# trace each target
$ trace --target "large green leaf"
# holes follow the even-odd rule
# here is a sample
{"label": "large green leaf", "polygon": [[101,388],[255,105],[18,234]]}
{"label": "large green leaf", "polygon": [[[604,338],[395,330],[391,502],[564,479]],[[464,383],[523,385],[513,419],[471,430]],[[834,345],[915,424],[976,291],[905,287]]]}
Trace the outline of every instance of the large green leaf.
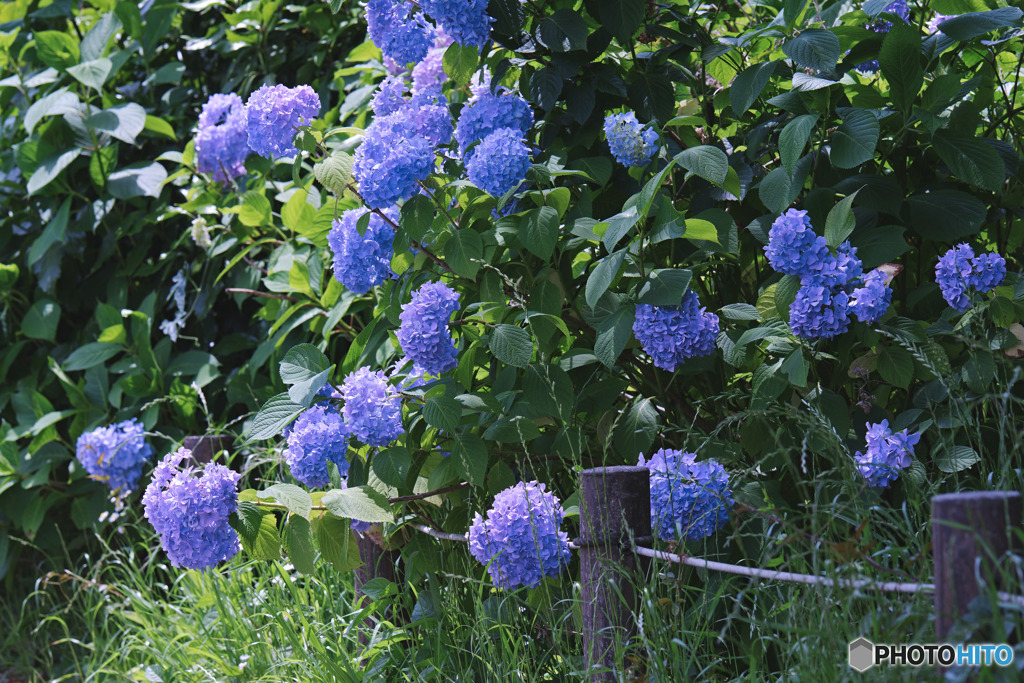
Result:
{"label": "large green leaf", "polygon": [[890,97],[899,110],[910,116],[914,102],[924,83],[924,72],[921,65],[921,36],[917,28],[897,21],[884,39],[878,58],[881,72],[890,85]]}
{"label": "large green leaf", "polygon": [[587,305],[593,308],[617,277],[625,258],[627,250],[623,249],[606,256],[598,261],[588,277],[585,289],[585,298]]}
{"label": "large green leaf", "polygon": [[394,522],[394,514],[388,501],[384,496],[369,486],[361,486],[345,489],[333,489],[327,492],[321,500],[321,504],[333,515],[337,517],[354,519],[366,522]]}
{"label": "large green leaf", "polygon": [[289,560],[298,571],[305,574],[311,574],[315,569],[316,550],[314,546],[312,530],[309,520],[299,516],[290,515],[284,527],[282,535],[283,544]]}
{"label": "large green leaf", "polygon": [[939,129],[932,138],[933,146],[940,157],[947,165],[954,176],[972,185],[994,192],[1000,192],[1006,175],[1006,170],[1002,159],[996,150],[983,139],[957,133],[944,129]]}
{"label": "large green leaf", "polygon": [[283,392],[273,397],[260,409],[246,433],[246,441],[252,441],[272,438],[278,436],[287,425],[305,409],[304,405],[295,403],[290,398],[288,392]]}
{"label": "large green leaf", "polygon": [[775,70],[776,62],[770,61],[765,63],[755,64],[741,71],[735,78],[729,88],[730,104],[736,117],[740,118],[752,105],[769,81]]}
{"label": "large green leaf", "polygon": [[944,34],[952,39],[961,41],[968,40],[1000,28],[1009,27],[1020,27],[1024,11],[1016,7],[1004,7],[998,9],[982,12],[972,12],[949,18],[939,24],[939,30]]}
{"label": "large green leaf", "polygon": [[604,319],[598,324],[594,350],[596,357],[605,365],[610,368],[614,366],[620,354],[633,335],[633,325],[635,318],[635,306],[631,304],[623,304]]}
{"label": "large green leaf", "polygon": [[803,31],[783,44],[783,52],[800,66],[826,72],[834,70],[842,51],[839,39],[834,33],[828,30],[819,28],[811,28]]}
{"label": "large green leaf", "polygon": [[625,415],[620,418],[615,427],[613,435],[614,446],[618,455],[628,462],[634,462],[640,454],[648,451],[652,445],[657,434],[659,423],[659,416],[653,401],[649,399],[642,399],[633,405]]}
{"label": "large green leaf", "polygon": [[570,9],[564,8],[555,11],[541,21],[540,28],[541,39],[545,45],[555,52],[564,52],[579,49],[585,49],[588,31],[587,24],[581,15]]}
{"label": "large green leaf", "polygon": [[872,159],[880,134],[880,126],[877,118],[872,112],[862,109],[847,108],[840,110],[844,122],[833,132],[830,157],[834,166],[844,169],[854,168]]}
{"label": "large green leaf", "polygon": [[140,196],[159,197],[164,182],[167,178],[167,170],[158,162],[138,162],[112,173],[108,177],[107,188],[111,195],[120,199],[127,199]]}
{"label": "large green leaf", "polygon": [[781,160],[787,174],[792,176],[797,163],[802,155],[817,122],[819,116],[811,114],[805,114],[796,117],[785,126],[779,136],[779,147]]}
{"label": "large green leaf", "polygon": [[120,345],[107,343],[87,343],[70,354],[62,366],[64,370],[69,372],[87,369],[101,364],[123,350]]}
{"label": "large green leaf", "polygon": [[53,342],[61,315],[61,307],[57,302],[47,298],[42,298],[36,300],[23,316],[21,330],[26,337]]}
{"label": "large green leaf", "polygon": [[910,196],[906,201],[910,214],[910,228],[922,236],[940,242],[951,242],[978,233],[987,215],[987,207],[974,196],[956,190],[942,189]]}
{"label": "large green leaf", "polygon": [[533,350],[533,342],[529,332],[515,325],[507,324],[498,324],[491,330],[489,338],[489,348],[498,360],[515,367],[524,368],[529,365]]}
{"label": "large green leaf", "polygon": [[146,113],[143,107],[135,103],[127,103],[108,108],[91,115],[85,121],[86,125],[99,133],[104,133],[132,145],[140,132],[144,129],[146,121]]}
{"label": "large green leaf", "polygon": [[312,508],[312,498],[306,490],[292,484],[275,484],[256,494],[259,499],[271,499],[282,505],[294,515],[308,519]]}
{"label": "large green leaf", "polygon": [[522,217],[520,240],[527,249],[542,259],[548,259],[553,252],[556,245],[559,231],[559,218],[558,211],[550,206],[542,206],[529,211]]}
{"label": "large green leaf", "polygon": [[729,168],[728,156],[721,150],[708,144],[689,148],[676,155],[675,160],[680,166],[712,183],[721,187],[725,183]]}

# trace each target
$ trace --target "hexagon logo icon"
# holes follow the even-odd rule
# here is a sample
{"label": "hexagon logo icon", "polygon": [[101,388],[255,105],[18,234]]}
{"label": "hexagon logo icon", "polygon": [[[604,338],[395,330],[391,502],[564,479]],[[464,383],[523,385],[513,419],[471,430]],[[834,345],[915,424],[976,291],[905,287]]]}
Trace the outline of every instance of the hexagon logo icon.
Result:
{"label": "hexagon logo icon", "polygon": [[864,638],[859,638],[849,644],[849,666],[853,669],[862,673],[874,665],[874,644]]}

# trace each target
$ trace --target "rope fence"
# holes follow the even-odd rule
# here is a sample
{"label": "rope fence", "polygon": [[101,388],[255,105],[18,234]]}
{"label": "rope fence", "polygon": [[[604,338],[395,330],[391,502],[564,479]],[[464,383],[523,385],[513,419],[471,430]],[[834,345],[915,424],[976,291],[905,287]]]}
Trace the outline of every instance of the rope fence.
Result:
{"label": "rope fence", "polygon": [[[629,572],[638,570],[638,556],[765,581],[779,581],[817,586],[909,594],[934,594],[937,643],[942,641],[958,617],[968,613],[970,604],[988,584],[1003,587],[995,563],[1009,552],[1019,552],[1019,536],[1010,532],[1022,525],[1022,496],[1015,492],[975,492],[939,495],[932,499],[932,519],[935,583],[895,582],[837,578],[724,563],[658,550],[638,544],[651,541],[649,471],[644,467],[620,466],[584,470],[581,474],[581,536],[568,545],[580,553],[584,651],[591,681],[614,681],[620,675],[614,668],[615,648],[636,633],[635,615],[638,602],[635,587],[628,579]],[[378,565],[364,567],[356,587],[378,576],[394,577],[397,554],[383,555],[363,545],[375,545],[370,538],[360,537],[360,553]],[[443,532],[421,523],[411,522],[406,525],[439,540],[468,543],[468,533]],[[997,590],[998,601],[1024,609],[1024,595]]]}

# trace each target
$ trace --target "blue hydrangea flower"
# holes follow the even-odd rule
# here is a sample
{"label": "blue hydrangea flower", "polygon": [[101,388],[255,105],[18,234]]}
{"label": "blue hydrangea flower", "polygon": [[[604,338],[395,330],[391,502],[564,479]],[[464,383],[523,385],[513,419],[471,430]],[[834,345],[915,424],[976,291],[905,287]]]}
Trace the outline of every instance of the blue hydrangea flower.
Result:
{"label": "blue hydrangea flower", "polygon": [[928,21],[925,27],[928,34],[933,34],[941,32],[939,28],[939,24],[957,15],[945,15],[936,13],[933,18]]}
{"label": "blue hydrangea flower", "polygon": [[815,234],[806,211],[790,209],[775,220],[769,232],[769,243],[763,248],[771,267],[779,273],[795,275],[803,278],[812,274],[830,270],[838,267],[836,260],[829,252],[826,239]]}
{"label": "blue hydrangea flower", "polygon": [[944,298],[951,307],[960,312],[965,311],[973,305],[969,290],[973,289],[982,292],[987,292],[1002,283],[1006,273],[1005,259],[997,253],[986,253],[976,257],[973,248],[964,242],[947,251],[939,260],[936,267],[936,280]]}
{"label": "blue hydrangea flower", "polygon": [[492,133],[502,128],[512,128],[525,135],[533,123],[533,114],[527,102],[518,95],[510,93],[492,94],[488,92],[474,99],[462,110],[455,132],[455,137],[466,165],[470,163],[474,150],[469,149],[472,144],[484,139]]}
{"label": "blue hydrangea flower", "polygon": [[714,460],[696,462],[694,454],[672,449],[661,449],[653,454],[648,461],[640,454],[638,465],[650,469],[650,495],[652,528],[662,540],[672,540],[680,534],[692,542],[709,536],[726,525],[732,507],[735,503],[729,488],[729,477],[722,465]]}
{"label": "blue hydrangea flower", "polygon": [[636,306],[635,319],[633,327],[634,334],[646,353],[651,356],[655,366],[670,371],[690,358],[708,355],[714,352],[720,325],[718,317],[702,308],[696,294],[688,289],[679,306],[655,306],[641,303]]}
{"label": "blue hydrangea flower", "polygon": [[[332,251],[334,275],[338,282],[354,293],[363,295],[373,287],[381,284],[393,274],[390,265],[393,250],[394,228],[376,213],[371,214],[365,234],[359,235],[357,225],[360,218],[370,212],[365,208],[360,207],[343,212],[340,218],[334,221],[327,237],[328,244]],[[398,212],[394,206],[381,212],[397,224]]]}
{"label": "blue hydrangea flower", "polygon": [[632,112],[609,115],[605,118],[604,129],[611,152],[618,162],[628,167],[647,165],[657,152],[659,139],[657,132],[648,124],[639,124],[633,111]]}
{"label": "blue hydrangea flower", "polygon": [[[885,7],[883,13],[895,14],[906,24],[909,20],[909,9],[906,0],[896,0]],[[881,19],[879,19],[865,27],[877,33],[888,33],[892,28],[893,22]],[[864,73],[874,73],[878,71],[880,67],[877,59],[857,65],[856,69]]]}
{"label": "blue hydrangea flower", "polygon": [[206,464],[201,476],[196,476],[196,469],[190,466],[179,469],[180,464],[191,457],[191,451],[181,448],[175,452],[167,455],[158,465],[142,499],[146,517],[156,530],[161,544],[174,566],[195,569],[205,569],[234,556],[239,550],[238,536],[228,523],[229,516],[236,510],[238,494],[236,488],[240,475],[219,464]]}
{"label": "blue hydrangea flower", "polygon": [[391,59],[400,66],[421,61],[427,54],[434,41],[434,29],[425,21],[422,12],[415,11],[415,4],[402,0],[367,0],[366,11],[369,38],[381,49],[384,56]]}
{"label": "blue hydrangea flower", "polygon": [[872,323],[878,320],[887,312],[891,302],[893,291],[887,284],[885,274],[878,270],[874,270],[864,276],[862,285],[854,290],[849,298],[848,308],[861,322]]}
{"label": "blue hydrangea flower", "polygon": [[76,443],[76,456],[92,479],[104,482],[113,491],[133,489],[141,474],[145,463],[151,458],[154,452],[152,448],[145,440],[143,425],[135,418],[99,428],[81,434]]}
{"label": "blue hydrangea flower", "polygon": [[856,452],[854,457],[859,470],[871,487],[886,487],[898,477],[901,470],[910,466],[916,443],[920,440],[920,434],[910,434],[905,430],[894,434],[889,428],[888,419],[876,424],[869,424],[866,436],[866,453]]}
{"label": "blue hydrangea flower", "polygon": [[205,173],[212,173],[215,181],[226,182],[245,174],[244,162],[249,150],[246,111],[245,105],[238,95],[232,94],[214,94],[203,106],[198,119],[198,130],[195,143],[195,151],[198,171]]}
{"label": "blue hydrangea flower", "polygon": [[453,134],[453,124],[445,96],[438,90],[422,90],[412,96],[406,111],[413,122],[417,132],[429,141],[433,147],[447,144],[451,141]]}
{"label": "blue hydrangea flower", "polygon": [[346,455],[348,445],[349,429],[338,411],[322,404],[314,405],[301,413],[292,425],[287,438],[287,448],[283,454],[293,476],[304,485],[311,488],[319,488],[327,486],[330,482],[328,462],[333,462],[337,465],[340,477],[346,477],[349,467]]}
{"label": "blue hydrangea flower", "polygon": [[384,446],[395,440],[404,432],[401,420],[401,396],[391,387],[382,371],[373,372],[363,366],[345,378],[341,391],[344,401],[343,414],[352,434],[366,445],[373,446]]}
{"label": "blue hydrangea flower", "polygon": [[449,319],[459,308],[459,294],[443,283],[426,283],[413,293],[410,303],[403,306],[400,316],[401,325],[396,335],[406,356],[414,362],[413,373],[437,376],[455,367],[457,353],[448,326]]}
{"label": "blue hydrangea flower", "polygon": [[466,166],[467,176],[472,183],[495,197],[499,198],[525,178],[526,174],[530,167],[530,150],[522,140],[522,134],[518,129],[502,128],[488,135],[476,149]]}
{"label": "blue hydrangea flower", "polygon": [[801,285],[790,308],[790,327],[793,334],[809,339],[820,338],[831,338],[846,331],[850,322],[848,306],[849,298],[846,292],[813,282],[807,282]]}
{"label": "blue hydrangea flower", "polygon": [[437,22],[449,37],[455,42],[463,46],[476,46],[482,48],[490,41],[490,28],[492,20],[487,14],[488,0],[421,0],[420,5],[425,13]]}
{"label": "blue hydrangea flower", "polygon": [[246,105],[246,111],[249,147],[259,155],[271,159],[294,156],[299,152],[292,142],[298,126],[308,125],[320,114],[320,99],[310,86],[306,85],[290,88],[280,85],[268,86],[264,85],[250,95]]}
{"label": "blue hydrangea flower", "polygon": [[448,77],[443,68],[443,57],[447,46],[431,48],[424,59],[417,64],[412,71],[412,93],[416,94],[426,91],[436,91],[441,89],[447,81]]}
{"label": "blue hydrangea flower", "polygon": [[376,116],[381,117],[403,109],[409,101],[404,97],[407,87],[405,83],[399,76],[388,75],[381,84],[371,100],[370,107]]}
{"label": "blue hydrangea flower", "polygon": [[567,533],[560,530],[564,512],[559,499],[535,481],[520,483],[497,494],[485,518],[477,512],[469,530],[469,546],[472,556],[486,566],[495,586],[506,589],[521,587],[535,588],[545,576],[556,576],[567,566],[570,556]]}
{"label": "blue hydrangea flower", "polygon": [[430,141],[415,131],[415,123],[404,109],[374,120],[366,130],[364,140],[354,154],[353,173],[364,201],[369,207],[383,209],[392,206],[400,200],[409,198],[418,191],[417,181],[426,178],[433,169],[435,157]]}

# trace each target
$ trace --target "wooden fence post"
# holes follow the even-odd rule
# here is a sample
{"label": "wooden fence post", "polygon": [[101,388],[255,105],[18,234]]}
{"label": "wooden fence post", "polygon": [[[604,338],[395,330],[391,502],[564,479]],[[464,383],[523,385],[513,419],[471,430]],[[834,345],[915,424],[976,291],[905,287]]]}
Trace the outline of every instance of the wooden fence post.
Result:
{"label": "wooden fence post", "polygon": [[[944,494],[932,498],[932,523],[935,584],[934,604],[936,619],[936,642],[943,643],[956,619],[969,612],[969,603],[980,594],[981,587],[976,578],[976,563],[980,561],[980,575],[987,581],[997,580],[998,575],[993,564],[1017,543],[1012,531],[1020,527],[1022,520],[1022,502],[1020,493],[991,491]],[[1002,589],[1018,592],[1020,587],[998,586]]]}
{"label": "wooden fence post", "polygon": [[[368,534],[357,533],[359,555],[364,564],[355,570],[354,579],[355,592],[358,596],[366,595],[362,590],[363,586],[376,578],[383,578],[394,583],[398,583],[397,572],[397,562],[401,552],[394,550],[386,550]],[[368,616],[364,621],[364,628],[359,630],[359,642],[364,647],[369,644],[374,625],[373,619]]]}
{"label": "wooden fence post", "polygon": [[235,438],[230,435],[193,435],[191,436],[185,436],[183,442],[183,447],[191,451],[193,462],[198,465],[208,463],[212,460],[213,455],[221,450],[229,450]]}
{"label": "wooden fence post", "polygon": [[648,540],[651,532],[649,469],[637,466],[613,466],[585,470],[580,474],[581,492],[581,525],[580,552],[584,653],[590,681],[616,681],[620,677],[613,669],[615,658],[615,645],[625,645],[636,633],[635,615],[638,601],[635,583],[641,579],[638,572],[638,558],[630,549],[630,538]]}

